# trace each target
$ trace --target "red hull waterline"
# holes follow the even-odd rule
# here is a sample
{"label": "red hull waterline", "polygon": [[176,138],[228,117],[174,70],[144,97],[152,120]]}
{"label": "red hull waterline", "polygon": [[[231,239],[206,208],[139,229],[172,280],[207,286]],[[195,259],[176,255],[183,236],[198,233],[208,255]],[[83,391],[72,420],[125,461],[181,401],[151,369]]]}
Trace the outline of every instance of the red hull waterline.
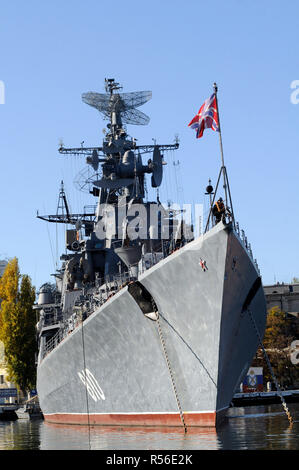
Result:
{"label": "red hull waterline", "polygon": [[[179,413],[133,413],[121,414],[117,413],[113,414],[76,414],[59,413],[55,414],[44,414],[44,418],[48,423],[83,425],[134,426],[169,426],[182,427],[182,421]],[[185,425],[187,426],[210,427],[215,427],[221,424],[224,419],[227,410],[222,410],[215,412],[197,412],[183,413]]]}

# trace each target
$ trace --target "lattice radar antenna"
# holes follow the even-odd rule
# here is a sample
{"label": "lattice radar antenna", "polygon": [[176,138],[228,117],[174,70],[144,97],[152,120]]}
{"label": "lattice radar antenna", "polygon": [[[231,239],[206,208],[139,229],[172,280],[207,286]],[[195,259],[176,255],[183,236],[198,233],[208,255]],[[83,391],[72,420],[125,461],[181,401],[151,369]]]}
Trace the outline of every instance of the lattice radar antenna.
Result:
{"label": "lattice radar antenna", "polygon": [[136,109],[134,109],[144,104],[152,98],[152,91],[146,91],[127,93],[113,93],[113,90],[118,88],[111,88],[110,94],[103,94],[92,92],[82,93],[82,101],[95,108],[103,114],[105,119],[113,120],[111,118],[114,113],[120,117],[123,123],[137,125],[147,125],[150,120],[149,116]]}
{"label": "lattice radar antenna", "polygon": [[74,180],[74,185],[78,190],[83,192],[86,193],[90,193],[90,191],[92,191],[94,185],[94,181],[100,179],[102,173],[98,171],[96,172],[92,171],[92,169],[88,166],[82,169],[76,176]]}

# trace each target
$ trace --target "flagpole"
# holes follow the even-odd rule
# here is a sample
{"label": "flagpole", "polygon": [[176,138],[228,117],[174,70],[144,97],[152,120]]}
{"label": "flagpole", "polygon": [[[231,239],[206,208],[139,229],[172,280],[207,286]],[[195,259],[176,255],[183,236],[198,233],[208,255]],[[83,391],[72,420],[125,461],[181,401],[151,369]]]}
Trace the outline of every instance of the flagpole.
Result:
{"label": "flagpole", "polygon": [[223,185],[225,192],[225,196],[226,206],[228,205],[227,194],[226,174],[224,162],[223,148],[220,121],[220,117],[219,113],[218,102],[217,94],[218,88],[216,83],[213,84],[213,85],[215,93],[215,97],[217,110],[218,119],[219,135],[220,148],[221,156],[221,160],[222,164],[221,171],[223,174]]}

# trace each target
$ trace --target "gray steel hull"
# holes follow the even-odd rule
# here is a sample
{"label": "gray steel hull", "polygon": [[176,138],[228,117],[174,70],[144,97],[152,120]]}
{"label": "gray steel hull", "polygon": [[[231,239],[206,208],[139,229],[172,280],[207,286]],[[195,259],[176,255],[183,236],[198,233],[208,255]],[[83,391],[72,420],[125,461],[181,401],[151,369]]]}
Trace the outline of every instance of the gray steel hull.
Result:
{"label": "gray steel hull", "polygon": [[[220,223],[216,227],[163,260],[142,274],[139,279],[155,300],[159,313],[159,321],[164,342],[164,349],[159,332],[158,323],[146,317],[126,287],[112,297],[71,333],[38,364],[37,387],[40,405],[46,421],[61,423],[113,425],[162,425],[182,426],[181,408],[185,424],[189,426],[215,426],[228,407],[236,390],[246,373],[258,346],[258,339],[247,311],[242,314],[242,307],[251,287],[258,276],[256,268],[234,231]],[[262,337],[264,333],[266,318],[266,303],[262,285],[251,300],[250,309]],[[205,263],[205,270],[200,265],[201,258]],[[166,350],[168,362],[164,359]]]}

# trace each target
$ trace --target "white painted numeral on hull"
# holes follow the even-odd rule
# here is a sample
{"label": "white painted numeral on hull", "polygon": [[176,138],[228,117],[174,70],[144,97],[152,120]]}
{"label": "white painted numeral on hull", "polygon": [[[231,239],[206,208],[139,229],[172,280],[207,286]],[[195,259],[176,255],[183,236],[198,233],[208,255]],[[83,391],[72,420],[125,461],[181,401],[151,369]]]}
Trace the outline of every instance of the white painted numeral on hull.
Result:
{"label": "white painted numeral on hull", "polygon": [[105,396],[103,391],[100,386],[97,380],[91,372],[86,368],[85,371],[78,372],[78,375],[80,379],[84,385],[87,389],[87,391],[96,403],[99,399],[105,400]]}

